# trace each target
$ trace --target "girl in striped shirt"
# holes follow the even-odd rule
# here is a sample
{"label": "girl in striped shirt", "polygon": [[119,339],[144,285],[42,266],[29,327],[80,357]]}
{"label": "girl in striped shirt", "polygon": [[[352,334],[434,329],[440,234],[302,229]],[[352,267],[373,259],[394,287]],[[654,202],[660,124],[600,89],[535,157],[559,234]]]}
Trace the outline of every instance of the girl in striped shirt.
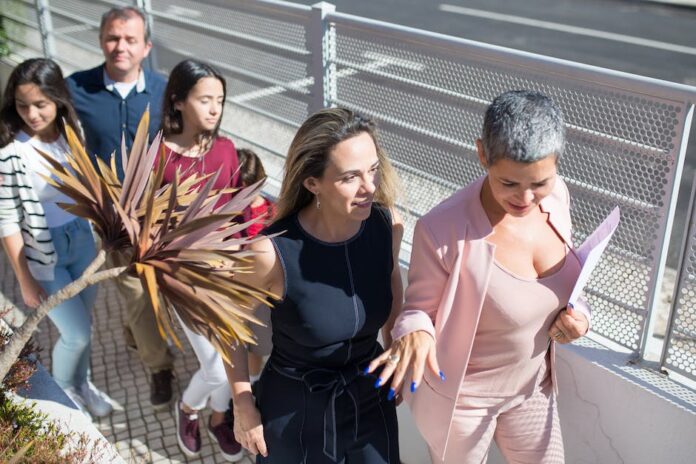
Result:
{"label": "girl in striped shirt", "polygon": [[[65,139],[65,124],[78,129],[78,121],[59,66],[50,59],[27,59],[15,68],[9,78],[0,110],[0,173],[2,180],[0,187],[0,238],[18,281],[24,303],[31,309],[38,307],[44,299],[79,278],[96,256],[96,248],[89,223],[63,210],[57,203],[72,203],[70,199],[48,184],[42,176],[51,176],[38,149],[67,166],[66,152],[70,151]],[[92,285],[75,296],[54,307],[47,315],[61,333],[52,353],[52,374],[58,384],[85,415],[102,417],[113,411],[109,398],[92,384],[89,377],[92,312],[98,289]]]}

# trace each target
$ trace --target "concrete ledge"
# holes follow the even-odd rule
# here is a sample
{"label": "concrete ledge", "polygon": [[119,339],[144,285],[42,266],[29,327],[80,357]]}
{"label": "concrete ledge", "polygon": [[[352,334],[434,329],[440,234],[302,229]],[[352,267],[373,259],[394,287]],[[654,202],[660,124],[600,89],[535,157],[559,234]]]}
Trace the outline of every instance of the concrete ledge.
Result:
{"label": "concrete ledge", "polygon": [[696,392],[685,387],[656,372],[632,364],[629,354],[612,351],[586,337],[573,345],[561,347],[557,352],[559,391],[559,404],[567,462],[608,464],[613,463],[649,464],[660,463],[693,463],[696,456],[696,398]]}
{"label": "concrete ledge", "polygon": [[33,403],[38,410],[48,415],[49,420],[57,424],[61,431],[68,433],[84,434],[89,438],[93,445],[101,450],[99,457],[101,463],[108,463],[125,464],[124,460],[120,457],[114,448],[87,418],[78,410],[76,405],[69,399],[41,364],[37,362],[37,370],[30,379],[30,389],[18,392],[14,400]]}

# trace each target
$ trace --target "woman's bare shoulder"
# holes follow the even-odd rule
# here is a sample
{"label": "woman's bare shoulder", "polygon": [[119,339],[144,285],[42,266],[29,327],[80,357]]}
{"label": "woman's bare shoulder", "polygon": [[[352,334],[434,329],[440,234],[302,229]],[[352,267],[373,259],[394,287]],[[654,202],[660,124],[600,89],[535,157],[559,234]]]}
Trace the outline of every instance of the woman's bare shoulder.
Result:
{"label": "woman's bare shoulder", "polygon": [[258,236],[260,237],[248,246],[248,250],[254,252],[253,257],[252,273],[240,275],[241,279],[247,283],[264,288],[277,294],[283,282],[282,269],[274,246],[270,238],[263,236]]}

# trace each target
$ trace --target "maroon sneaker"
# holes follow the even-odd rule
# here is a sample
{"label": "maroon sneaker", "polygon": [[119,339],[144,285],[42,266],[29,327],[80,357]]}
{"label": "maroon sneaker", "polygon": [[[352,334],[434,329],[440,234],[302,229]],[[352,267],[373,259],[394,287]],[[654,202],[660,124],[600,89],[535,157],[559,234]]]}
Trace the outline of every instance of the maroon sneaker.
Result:
{"label": "maroon sneaker", "polygon": [[213,427],[208,424],[208,434],[213,442],[217,444],[221,454],[226,461],[231,462],[235,462],[239,461],[245,456],[241,446],[235,439],[233,430],[234,424],[234,418],[229,410],[230,414],[225,413],[225,420],[221,423]]}
{"label": "maroon sneaker", "polygon": [[181,401],[177,401],[175,408],[177,427],[177,437],[178,445],[182,453],[189,457],[198,457],[201,450],[201,439],[198,416],[197,414],[186,414],[181,408]]}

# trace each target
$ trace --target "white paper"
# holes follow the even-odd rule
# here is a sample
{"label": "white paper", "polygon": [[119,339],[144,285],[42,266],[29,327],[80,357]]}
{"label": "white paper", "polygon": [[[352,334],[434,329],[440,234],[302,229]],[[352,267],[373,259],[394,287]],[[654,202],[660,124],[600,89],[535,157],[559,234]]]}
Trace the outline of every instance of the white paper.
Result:
{"label": "white paper", "polygon": [[579,260],[581,265],[581,271],[569,299],[569,304],[574,305],[577,301],[595,268],[600,260],[601,256],[618,226],[620,218],[620,210],[617,205],[607,217],[585,241],[581,246],[574,251]]}

